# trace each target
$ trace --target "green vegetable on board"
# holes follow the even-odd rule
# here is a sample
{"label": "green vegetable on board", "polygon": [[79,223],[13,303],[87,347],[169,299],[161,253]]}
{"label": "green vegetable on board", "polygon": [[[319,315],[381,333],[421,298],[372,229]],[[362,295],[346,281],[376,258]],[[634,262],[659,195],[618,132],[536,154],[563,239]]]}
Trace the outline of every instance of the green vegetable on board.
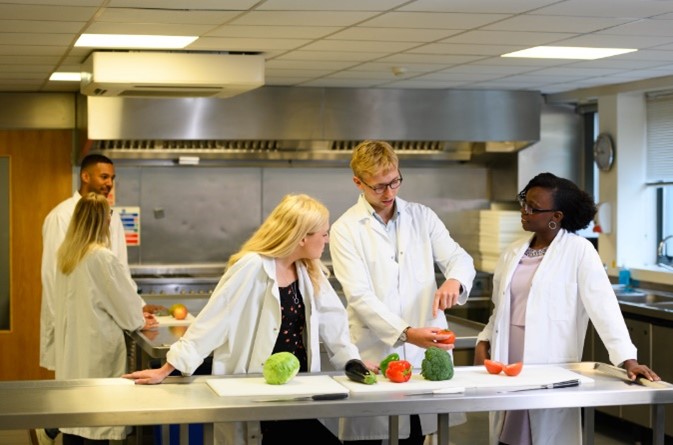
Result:
{"label": "green vegetable on board", "polygon": [[300,366],[299,360],[292,354],[288,352],[280,352],[271,355],[265,362],[263,366],[263,377],[268,384],[279,385],[289,382],[298,373]]}
{"label": "green vegetable on board", "polygon": [[397,361],[401,359],[400,358],[399,354],[395,353],[392,353],[386,357],[380,362],[379,367],[382,374],[385,375],[389,363],[393,361]]}
{"label": "green vegetable on board", "polygon": [[437,381],[450,380],[454,374],[454,369],[452,359],[449,353],[442,349],[433,346],[433,347],[426,349],[424,358],[421,364],[421,373],[426,380]]}

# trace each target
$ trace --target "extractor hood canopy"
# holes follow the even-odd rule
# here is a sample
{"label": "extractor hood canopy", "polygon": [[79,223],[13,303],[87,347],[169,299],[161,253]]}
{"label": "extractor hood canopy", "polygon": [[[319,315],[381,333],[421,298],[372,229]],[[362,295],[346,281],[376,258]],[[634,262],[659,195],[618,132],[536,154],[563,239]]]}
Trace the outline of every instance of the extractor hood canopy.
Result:
{"label": "extractor hood canopy", "polygon": [[264,85],[264,59],[263,55],[245,54],[198,53],[166,52],[106,52],[96,51],[91,54],[82,65],[81,93],[85,95],[109,97],[141,97],[164,98],[189,97],[212,97],[223,98],[230,97],[246,92]]}
{"label": "extractor hood canopy", "polygon": [[348,161],[354,146],[362,140],[375,139],[390,141],[401,159],[434,162],[441,161],[462,162],[496,153],[517,151],[537,142],[540,137],[541,97],[536,91],[424,90],[264,87],[226,100],[195,98],[185,99],[87,98],[88,149],[103,153],[111,158],[132,162],[180,163],[186,158],[191,163],[226,161]]}

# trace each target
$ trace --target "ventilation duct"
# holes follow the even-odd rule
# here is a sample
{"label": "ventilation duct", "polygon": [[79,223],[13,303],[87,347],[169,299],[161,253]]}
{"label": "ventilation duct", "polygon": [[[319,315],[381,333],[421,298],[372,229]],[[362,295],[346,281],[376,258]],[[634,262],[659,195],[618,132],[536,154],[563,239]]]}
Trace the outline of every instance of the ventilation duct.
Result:
{"label": "ventilation duct", "polygon": [[82,68],[81,93],[85,95],[109,97],[141,97],[164,98],[189,97],[211,97],[222,98],[231,97],[259,87],[264,84],[264,57],[260,55],[215,54],[201,53],[130,52],[93,52],[84,62]]}

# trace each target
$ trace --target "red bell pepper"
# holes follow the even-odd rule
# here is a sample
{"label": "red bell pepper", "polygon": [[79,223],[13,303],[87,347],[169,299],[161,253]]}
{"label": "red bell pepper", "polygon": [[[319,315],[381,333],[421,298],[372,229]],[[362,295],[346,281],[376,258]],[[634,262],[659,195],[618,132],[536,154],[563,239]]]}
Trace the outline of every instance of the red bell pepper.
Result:
{"label": "red bell pepper", "polygon": [[409,381],[412,375],[413,368],[410,362],[403,360],[398,360],[389,362],[385,373],[386,377],[391,381],[397,383],[401,383]]}

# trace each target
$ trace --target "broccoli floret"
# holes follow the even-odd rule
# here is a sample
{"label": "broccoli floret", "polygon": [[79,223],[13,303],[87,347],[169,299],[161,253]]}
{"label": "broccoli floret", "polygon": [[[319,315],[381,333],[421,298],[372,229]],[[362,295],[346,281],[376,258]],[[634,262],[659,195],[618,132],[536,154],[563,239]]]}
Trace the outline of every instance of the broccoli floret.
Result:
{"label": "broccoli floret", "polygon": [[454,374],[454,369],[452,359],[449,352],[434,346],[426,349],[424,358],[421,365],[422,370],[421,373],[425,379],[435,381],[450,380]]}

